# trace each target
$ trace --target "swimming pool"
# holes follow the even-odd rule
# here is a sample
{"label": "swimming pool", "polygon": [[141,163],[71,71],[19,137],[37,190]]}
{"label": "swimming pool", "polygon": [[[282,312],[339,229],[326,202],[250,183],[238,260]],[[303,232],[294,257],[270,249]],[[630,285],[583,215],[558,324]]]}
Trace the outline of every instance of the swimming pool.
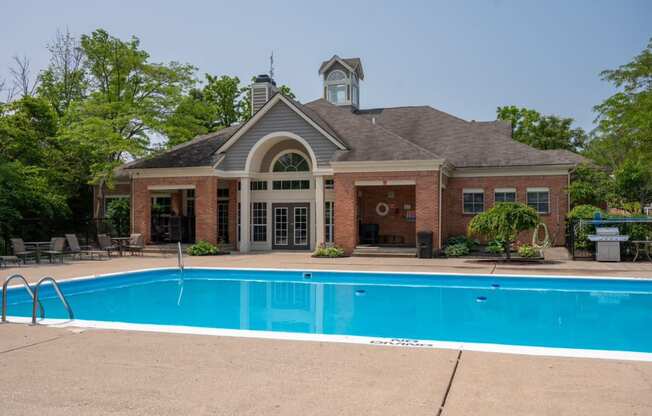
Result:
{"label": "swimming pool", "polygon": [[[315,271],[189,268],[182,274],[176,269],[162,269],[63,281],[61,287],[73,309],[77,323],[94,322],[95,326],[110,327],[109,323],[136,324],[131,328],[187,328],[189,332],[218,329],[234,334],[260,334],[301,339],[348,339],[380,344],[403,344],[416,346],[477,345],[528,347],[639,353],[637,357],[652,360],[652,287],[652,280],[524,277]],[[22,287],[8,289],[8,314],[13,317],[31,317],[31,299]],[[67,314],[50,285],[42,287],[41,297],[47,318],[67,319]]]}

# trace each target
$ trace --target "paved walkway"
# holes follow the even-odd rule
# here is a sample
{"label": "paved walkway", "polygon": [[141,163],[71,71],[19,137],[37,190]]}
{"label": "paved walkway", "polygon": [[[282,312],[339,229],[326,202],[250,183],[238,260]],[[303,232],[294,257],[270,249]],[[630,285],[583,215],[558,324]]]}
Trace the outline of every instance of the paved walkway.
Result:
{"label": "paved walkway", "polygon": [[[33,414],[50,415],[365,415],[575,415],[652,415],[652,363],[512,355],[343,344],[65,328],[8,324],[0,325],[0,413],[4,416]],[[652,277],[650,264],[603,264],[591,262],[562,262],[557,264],[520,266],[458,260],[383,259],[358,258],[314,259],[303,253],[265,254],[185,259],[188,266],[318,268],[336,269],[495,273],[571,274]],[[0,271],[0,279],[18,270],[32,281],[46,274],[59,278],[108,273],[140,268],[176,266],[176,258],[172,257],[119,258],[106,261],[77,261],[62,265],[40,265]]]}
{"label": "paved walkway", "polygon": [[[652,262],[643,262],[601,263],[593,261],[557,261],[546,264],[518,264],[481,260],[453,259],[381,258],[354,257],[334,259],[314,258],[304,252],[273,253],[268,252],[258,254],[193,257],[184,257],[186,267],[198,266],[207,267],[248,267],[381,271],[425,272],[442,273],[482,273],[517,274],[607,276],[622,277],[645,277],[652,278]],[[32,281],[46,275],[51,275],[58,279],[62,278],[94,275],[140,269],[162,267],[177,267],[177,259],[175,255],[157,255],[114,257],[109,260],[66,260],[65,265],[44,263],[37,265],[31,263],[26,266],[0,269],[0,279],[14,273],[21,273]]]}

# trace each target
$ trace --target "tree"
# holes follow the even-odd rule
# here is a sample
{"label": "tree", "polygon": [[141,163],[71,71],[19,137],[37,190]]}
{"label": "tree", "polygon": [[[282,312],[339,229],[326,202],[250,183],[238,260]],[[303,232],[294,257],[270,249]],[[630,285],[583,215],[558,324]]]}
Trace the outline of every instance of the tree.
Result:
{"label": "tree", "polygon": [[628,159],[615,172],[615,186],[617,194],[621,196],[625,202],[636,202],[640,204],[638,208],[645,206],[647,202],[652,201],[652,170],[648,164],[639,159]]}
{"label": "tree", "polygon": [[84,64],[90,92],[87,98],[70,106],[64,118],[62,136],[88,151],[91,180],[95,184],[111,183],[114,168],[121,164],[127,157],[141,157],[149,151],[150,135],[163,132],[167,119],[191,85],[194,67],[173,62],[166,64],[149,63],[149,55],[141,49],[139,40],[134,37],[127,41],[116,38],[99,28],[90,35],[82,35],[81,46],[85,57]]}
{"label": "tree", "polygon": [[630,156],[641,158],[649,167],[652,160],[652,38],[646,48],[630,62],[613,70],[606,70],[601,73],[602,79],[612,83],[619,91],[594,108],[598,115],[596,120],[598,124],[595,134],[596,146],[603,150],[608,149],[610,154],[616,153],[621,156],[612,157],[613,163],[619,164]]}
{"label": "tree", "polygon": [[26,56],[20,57],[17,55],[13,57],[14,65],[9,69],[13,79],[14,90],[19,92],[22,97],[35,95],[34,94],[40,78],[32,79],[31,73],[30,61]]}
{"label": "tree", "polygon": [[468,226],[468,231],[469,235],[479,235],[489,239],[502,241],[505,254],[508,260],[511,258],[510,248],[512,243],[515,242],[520,232],[533,229],[540,223],[540,218],[534,209],[523,204],[510,202],[497,203],[494,207],[473,217]]}
{"label": "tree", "polygon": [[513,133],[513,138],[518,141],[542,150],[563,149],[575,152],[581,151],[586,144],[587,136],[583,129],[579,128],[572,128],[573,118],[564,118],[552,115],[545,116],[535,110],[513,106],[497,107],[497,119],[511,122]]}
{"label": "tree", "polygon": [[246,100],[245,90],[240,85],[240,81],[238,77],[232,77],[225,75],[219,77],[206,74],[206,79],[207,83],[203,90],[206,101],[214,105],[217,111],[217,124],[223,127],[227,127],[243,118],[243,101]]}
{"label": "tree", "polygon": [[64,32],[57,31],[55,40],[46,47],[50,53],[50,64],[40,75],[40,83],[37,89],[38,95],[47,99],[61,116],[74,100],[81,100],[86,96],[88,85],[84,64],[84,52],[78,40],[73,37],[68,30]]}
{"label": "tree", "polygon": [[605,168],[594,165],[585,163],[578,166],[572,174],[572,180],[568,190],[570,197],[572,206],[583,204],[590,205],[603,205],[616,199],[613,179]]}

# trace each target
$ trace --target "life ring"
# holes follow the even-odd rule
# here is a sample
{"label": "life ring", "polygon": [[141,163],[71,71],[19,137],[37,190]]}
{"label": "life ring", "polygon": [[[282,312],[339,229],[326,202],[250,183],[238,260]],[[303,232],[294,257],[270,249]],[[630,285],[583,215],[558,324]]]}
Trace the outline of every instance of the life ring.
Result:
{"label": "life ring", "polygon": [[[541,249],[550,247],[550,243],[549,232],[547,225],[542,222],[535,227],[532,238],[532,246],[537,249]],[[543,240],[539,240],[540,227],[542,227],[544,231],[544,236]]]}
{"label": "life ring", "polygon": [[389,212],[389,207],[387,203],[383,202],[379,202],[376,207],[376,213],[380,216],[386,216]]}

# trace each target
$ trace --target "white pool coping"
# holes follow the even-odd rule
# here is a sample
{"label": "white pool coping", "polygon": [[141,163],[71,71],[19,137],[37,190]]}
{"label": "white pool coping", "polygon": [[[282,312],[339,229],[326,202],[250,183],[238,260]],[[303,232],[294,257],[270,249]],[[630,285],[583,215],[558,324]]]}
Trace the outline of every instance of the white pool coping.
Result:
{"label": "white pool coping", "polygon": [[[202,327],[171,325],[141,324],[107,321],[55,319],[48,318],[40,320],[37,324],[61,328],[86,328],[130,331],[232,337],[301,341],[347,343],[351,344],[433,349],[443,349],[524,355],[637,361],[652,362],[652,353],[623,351],[543,347],[500,344],[390,338],[342,335],[300,333],[273,331],[210,328]],[[367,274],[399,274],[442,276],[472,276],[489,277],[565,279],[579,279],[583,278],[605,280],[652,281],[652,278],[608,277],[600,276],[566,276],[532,275],[448,273],[340,270],[318,269],[240,268],[236,267],[189,267],[185,269],[218,270],[312,272],[352,273]],[[161,270],[174,270],[174,267],[162,267],[61,279],[60,282],[78,281],[111,276]],[[8,316],[7,321],[13,323],[31,323],[31,318]]]}

